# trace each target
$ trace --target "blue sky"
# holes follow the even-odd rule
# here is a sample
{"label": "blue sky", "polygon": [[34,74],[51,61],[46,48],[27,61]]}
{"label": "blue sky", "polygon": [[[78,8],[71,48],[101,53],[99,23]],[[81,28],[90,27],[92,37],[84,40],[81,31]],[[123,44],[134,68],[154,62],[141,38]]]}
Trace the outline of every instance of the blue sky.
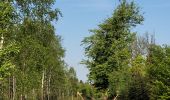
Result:
{"label": "blue sky", "polygon": [[[77,77],[81,80],[86,81],[87,79],[88,70],[84,67],[86,66],[80,64],[81,60],[85,58],[83,46],[81,46],[80,47],[82,39],[92,34],[87,30],[97,28],[97,25],[101,23],[106,19],[111,16],[112,13],[115,8],[118,4],[118,0],[56,0],[55,7],[59,8],[61,11],[63,15],[55,25],[56,31],[56,33],[63,37],[62,38],[62,44],[65,49],[66,49],[66,53],[65,60],[68,65],[74,67],[77,73]],[[145,20],[143,24],[144,25],[139,26],[134,30],[141,34],[142,34],[146,32],[153,33],[155,34],[156,42],[156,43],[161,44],[170,44],[170,0],[136,0],[137,4],[140,6],[141,10],[144,14]]]}

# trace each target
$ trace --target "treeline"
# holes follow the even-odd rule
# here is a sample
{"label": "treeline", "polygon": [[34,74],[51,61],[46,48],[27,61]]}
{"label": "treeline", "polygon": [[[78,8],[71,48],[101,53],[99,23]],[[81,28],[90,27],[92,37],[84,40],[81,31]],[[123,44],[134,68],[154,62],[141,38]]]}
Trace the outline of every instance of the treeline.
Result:
{"label": "treeline", "polygon": [[65,50],[63,48],[61,44],[61,37],[55,34],[55,30],[52,22],[56,22],[60,16],[62,16],[59,10],[51,7],[54,5],[55,0],[0,0],[0,61],[0,100],[72,100],[75,98],[81,98],[81,96],[77,97],[77,92],[80,88],[82,83],[79,82],[76,76],[76,73],[73,67],[67,67],[63,59]]}
{"label": "treeline", "polygon": [[60,36],[55,34],[55,29],[52,23],[57,21],[60,16],[62,16],[61,12],[53,7],[55,0],[1,0],[0,3],[0,100],[104,100],[170,100],[170,47],[166,45],[161,46],[155,43],[154,36],[147,34],[144,36],[138,36],[134,29],[137,25],[141,24],[144,20],[139,7],[138,8],[134,2],[126,2],[126,0],[120,0],[120,3],[114,11],[113,15],[98,26],[98,29],[94,29],[90,31],[94,34],[88,37],[87,37],[82,41],[85,47],[85,53],[88,58],[81,63],[87,64],[86,65],[89,70],[89,82],[84,83],[76,78],[76,73],[73,67],[68,67],[63,60],[65,50],[63,49]]}
{"label": "treeline", "polygon": [[110,18],[106,19],[104,22],[99,25],[97,29],[94,29],[90,31],[92,34],[91,36],[87,37],[82,41],[85,47],[85,53],[87,57],[83,62],[89,70],[89,81],[97,91],[94,91],[94,97],[98,100],[158,100],[170,100],[170,46],[166,45],[161,46],[155,43],[155,39],[153,35],[146,34],[145,36],[138,36],[134,29],[137,25],[141,24],[145,20],[140,12],[140,8],[133,2],[128,2],[125,0],[120,0],[120,3]]}

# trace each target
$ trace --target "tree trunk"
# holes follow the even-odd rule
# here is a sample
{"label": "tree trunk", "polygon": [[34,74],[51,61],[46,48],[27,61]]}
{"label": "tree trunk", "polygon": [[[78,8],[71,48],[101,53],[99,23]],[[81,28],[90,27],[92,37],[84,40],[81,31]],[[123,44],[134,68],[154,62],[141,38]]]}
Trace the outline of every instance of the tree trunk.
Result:
{"label": "tree trunk", "polygon": [[35,100],[36,100],[35,91],[34,87],[32,91],[32,97],[33,95],[32,99]]}
{"label": "tree trunk", "polygon": [[11,95],[10,97],[11,93],[11,87],[9,86],[11,86],[10,82],[10,78],[9,76],[8,83],[9,81],[8,86],[8,99],[11,99]]}
{"label": "tree trunk", "polygon": [[13,79],[13,90],[12,88],[13,93],[12,100],[15,100],[15,92],[16,88],[15,90],[16,81],[14,75],[12,81]]}
{"label": "tree trunk", "polygon": [[3,48],[4,38],[2,33],[0,45],[0,49],[2,49]]}
{"label": "tree trunk", "polygon": [[72,92],[72,100],[74,99],[73,94]]}
{"label": "tree trunk", "polygon": [[45,70],[43,70],[42,77],[42,87],[41,85],[42,91],[41,90],[42,94],[41,100],[44,100],[44,90],[43,92],[44,88],[44,80],[45,74]]}
{"label": "tree trunk", "polygon": [[23,97],[21,93],[20,98],[20,100],[23,100]]}
{"label": "tree trunk", "polygon": [[77,92],[77,98],[78,96],[83,100],[84,100],[83,95],[82,97],[81,93]]}
{"label": "tree trunk", "polygon": [[51,77],[51,73],[50,73],[48,81],[48,87],[47,85],[48,91],[47,92],[48,96],[48,100],[50,100],[50,87]]}
{"label": "tree trunk", "polygon": [[65,95],[63,91],[62,96],[63,99],[61,100],[64,100],[65,97],[63,96]]}
{"label": "tree trunk", "polygon": [[116,98],[115,96],[113,100],[117,100],[118,94],[117,93]]}

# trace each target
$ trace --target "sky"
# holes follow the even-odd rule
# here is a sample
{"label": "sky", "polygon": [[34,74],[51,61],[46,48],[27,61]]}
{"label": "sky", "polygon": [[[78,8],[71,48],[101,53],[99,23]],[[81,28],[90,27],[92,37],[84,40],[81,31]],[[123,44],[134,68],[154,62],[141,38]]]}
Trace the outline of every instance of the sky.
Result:
{"label": "sky", "polygon": [[[89,35],[93,34],[88,31],[91,29],[97,28],[97,24],[98,25],[111,16],[114,10],[118,4],[118,0],[56,0],[56,2],[54,6],[55,8],[59,8],[62,13],[63,17],[60,17],[58,21],[54,25],[56,29],[56,33],[62,37],[62,44],[65,50],[66,50],[65,55],[65,61],[69,66],[74,67],[77,73],[77,78],[78,76],[79,80],[87,81],[88,77],[87,79],[88,70],[85,65],[80,64],[80,62],[84,59],[85,59],[84,51],[84,47],[80,45],[83,43],[81,41],[86,37],[91,36]],[[138,5],[145,19],[142,25],[138,26],[135,30],[139,34],[141,35],[147,32],[153,34],[155,34],[156,42],[157,43],[161,45],[164,44],[170,44],[170,0],[134,0]]]}

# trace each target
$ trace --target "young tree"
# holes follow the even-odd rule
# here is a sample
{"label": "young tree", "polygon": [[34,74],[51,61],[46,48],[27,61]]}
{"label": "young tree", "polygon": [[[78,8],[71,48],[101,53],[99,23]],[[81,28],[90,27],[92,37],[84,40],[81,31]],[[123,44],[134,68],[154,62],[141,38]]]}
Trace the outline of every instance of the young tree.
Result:
{"label": "young tree", "polygon": [[128,86],[129,84],[128,89],[128,99],[131,100],[149,100],[149,93],[148,88],[147,84],[148,86],[148,81],[147,72],[146,61],[145,57],[141,56],[143,55],[139,55],[132,61],[132,65],[130,69],[130,78],[131,78],[129,83]]}

